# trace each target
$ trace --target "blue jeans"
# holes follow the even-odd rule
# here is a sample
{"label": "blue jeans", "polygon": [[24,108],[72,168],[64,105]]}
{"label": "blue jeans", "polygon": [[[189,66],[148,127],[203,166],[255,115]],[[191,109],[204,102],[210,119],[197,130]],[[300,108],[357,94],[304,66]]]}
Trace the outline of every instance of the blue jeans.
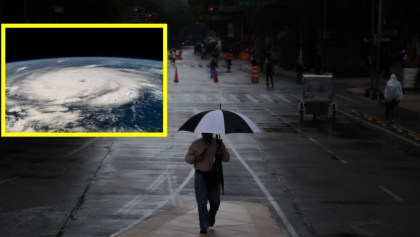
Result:
{"label": "blue jeans", "polygon": [[[204,173],[196,170],[195,175],[195,191],[198,208],[200,227],[202,229],[207,229],[209,226],[209,222],[210,218],[215,218],[215,217],[220,205],[220,181],[218,177],[214,177],[215,173]],[[207,202],[211,203],[210,204],[210,211],[207,207]]]}
{"label": "blue jeans", "polygon": [[215,73],[215,69],[216,68],[212,67],[210,69],[210,78],[213,78]]}

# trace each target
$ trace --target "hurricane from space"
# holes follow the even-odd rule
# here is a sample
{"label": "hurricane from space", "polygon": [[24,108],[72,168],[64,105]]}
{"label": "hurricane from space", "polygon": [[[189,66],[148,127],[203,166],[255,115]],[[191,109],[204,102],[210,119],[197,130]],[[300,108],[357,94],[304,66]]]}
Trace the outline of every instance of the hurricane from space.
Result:
{"label": "hurricane from space", "polygon": [[47,59],[15,62],[6,64],[6,131],[11,132],[162,132],[162,62],[142,59],[116,58],[90,58],[71,58]]}

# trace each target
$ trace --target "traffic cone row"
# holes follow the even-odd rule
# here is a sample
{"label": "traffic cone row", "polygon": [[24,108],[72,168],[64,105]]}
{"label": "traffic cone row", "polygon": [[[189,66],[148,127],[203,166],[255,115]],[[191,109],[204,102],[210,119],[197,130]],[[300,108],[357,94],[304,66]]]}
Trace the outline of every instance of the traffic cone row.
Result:
{"label": "traffic cone row", "polygon": [[[174,78],[174,82],[177,83],[179,82],[178,71],[177,73],[177,69],[176,67]],[[214,72],[214,77],[213,75],[214,79],[214,82],[217,83],[218,81],[218,75],[216,69]]]}

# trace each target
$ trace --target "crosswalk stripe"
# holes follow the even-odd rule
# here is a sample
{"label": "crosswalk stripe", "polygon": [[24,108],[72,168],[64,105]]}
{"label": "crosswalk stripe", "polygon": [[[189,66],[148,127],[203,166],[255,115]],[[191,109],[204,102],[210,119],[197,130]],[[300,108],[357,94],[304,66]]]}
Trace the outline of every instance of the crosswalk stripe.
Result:
{"label": "crosswalk stripe", "polygon": [[252,95],[247,94],[246,97],[250,99],[252,102],[256,103],[260,102],[259,101],[251,96]]}
{"label": "crosswalk stripe", "polygon": [[292,103],[292,102],[283,96],[279,94],[275,94],[275,96],[288,103]]}
{"label": "crosswalk stripe", "polygon": [[259,95],[270,102],[275,103],[273,102],[277,102],[276,101],[272,99],[269,95],[265,94],[261,94]]}

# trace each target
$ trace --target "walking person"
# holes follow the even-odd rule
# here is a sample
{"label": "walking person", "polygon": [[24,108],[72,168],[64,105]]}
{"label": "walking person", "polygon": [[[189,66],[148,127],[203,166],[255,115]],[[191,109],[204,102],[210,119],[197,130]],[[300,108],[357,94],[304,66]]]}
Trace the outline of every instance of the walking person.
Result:
{"label": "walking person", "polygon": [[275,87],[274,86],[273,77],[273,62],[271,58],[267,58],[265,65],[266,77],[267,88],[269,88],[269,82],[271,82],[271,88]]}
{"label": "walking person", "polygon": [[211,59],[210,64],[210,78],[213,78],[214,76],[217,64],[217,60],[216,57],[213,56]]}
{"label": "walking person", "polygon": [[394,123],[395,116],[398,109],[399,103],[399,102],[403,97],[402,87],[395,74],[392,74],[386,84],[386,86],[384,92],[384,97],[386,105],[386,120],[391,121],[389,122]]}
{"label": "walking person", "polygon": [[227,68],[227,72],[230,72],[232,59],[233,59],[233,55],[231,51],[230,51],[226,53],[225,56],[226,64]]}
{"label": "walking person", "polygon": [[[207,233],[207,228],[214,226],[216,215],[220,205],[221,168],[217,164],[221,165],[221,161],[228,162],[230,158],[230,155],[221,139],[214,138],[212,133],[202,133],[202,138],[195,140],[190,146],[185,158],[186,162],[194,165],[195,170],[195,192],[198,209],[200,230],[200,233]],[[210,209],[207,208],[208,201],[210,204]]]}

